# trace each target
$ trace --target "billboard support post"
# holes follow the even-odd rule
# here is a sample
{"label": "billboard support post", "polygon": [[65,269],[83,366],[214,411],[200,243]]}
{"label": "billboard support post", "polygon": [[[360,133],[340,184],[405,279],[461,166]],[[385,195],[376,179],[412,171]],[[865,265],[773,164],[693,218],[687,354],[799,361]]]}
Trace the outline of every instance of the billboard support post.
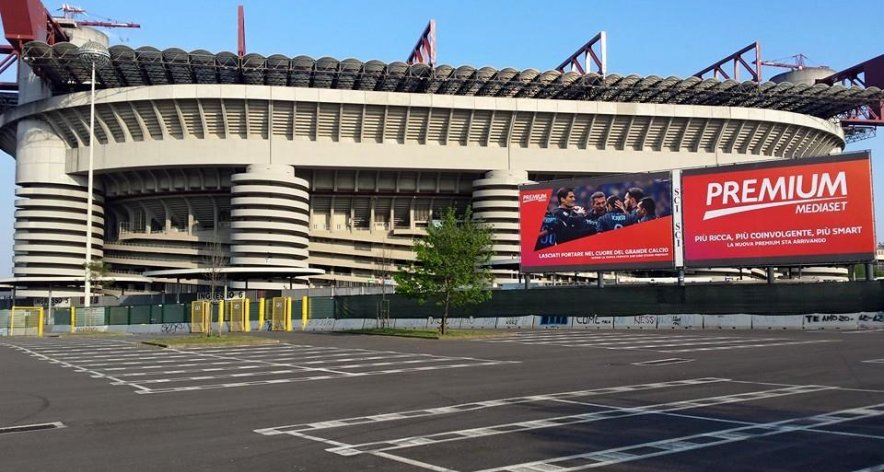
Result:
{"label": "billboard support post", "polygon": [[681,287],[685,286],[685,272],[683,268],[679,268],[677,271],[677,283],[679,287]]}
{"label": "billboard support post", "polygon": [[774,272],[774,268],[770,266],[766,268],[767,274],[767,284],[773,284],[775,275]]}
{"label": "billboard support post", "polygon": [[597,274],[597,284],[598,288],[603,288],[604,286],[604,275],[602,271],[598,271]]}
{"label": "billboard support post", "polygon": [[867,281],[871,281],[875,280],[874,274],[874,270],[875,264],[870,262],[867,262],[865,268],[865,280]]}

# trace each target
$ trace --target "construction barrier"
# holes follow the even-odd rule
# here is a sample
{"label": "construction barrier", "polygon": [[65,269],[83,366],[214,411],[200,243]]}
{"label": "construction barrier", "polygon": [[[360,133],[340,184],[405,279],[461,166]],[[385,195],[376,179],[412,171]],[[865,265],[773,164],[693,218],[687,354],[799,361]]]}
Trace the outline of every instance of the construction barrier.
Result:
{"label": "construction barrier", "polygon": [[612,330],[614,327],[614,317],[608,316],[591,315],[589,316],[576,316],[572,317],[572,323],[571,328],[576,329],[599,330]]}
{"label": "construction barrier", "polygon": [[[344,319],[342,320],[334,320],[335,322],[333,326],[333,330],[360,330],[366,328],[367,320],[361,319]],[[373,320],[368,328],[375,328],[374,322]]]}
{"label": "construction barrier", "polygon": [[635,315],[633,316],[623,316],[615,317],[614,322],[614,329],[657,329],[658,317],[655,315]]}
{"label": "construction barrier", "polygon": [[498,317],[495,327],[497,329],[511,329],[534,328],[535,316],[515,316],[513,317]]}
{"label": "construction barrier", "polygon": [[857,314],[857,329],[884,329],[884,312],[865,312]]}
{"label": "construction barrier", "polygon": [[732,315],[711,315],[703,316],[704,329],[752,329],[752,316],[744,314],[734,314]]}
{"label": "construction barrier", "polygon": [[752,329],[805,329],[803,322],[805,318],[801,315],[751,315]]}
{"label": "construction barrier", "polygon": [[679,314],[675,315],[657,315],[657,329],[703,329],[704,325],[704,319],[702,315],[694,314]]}
{"label": "construction barrier", "polygon": [[805,330],[846,329],[856,329],[858,322],[858,314],[821,314],[815,313],[811,314],[803,315],[802,325]]}
{"label": "construction barrier", "polygon": [[[438,329],[441,319],[442,318],[436,318],[428,317],[430,318],[406,319],[397,319],[393,320],[392,327],[396,329]],[[432,326],[428,325],[432,323]]]}
{"label": "construction barrier", "polygon": [[478,318],[470,317],[468,318],[458,318],[449,320],[449,326],[458,329],[494,329],[497,321],[497,318]]}
{"label": "construction barrier", "polygon": [[314,332],[315,331],[332,331],[335,329],[336,321],[334,318],[325,318],[321,319],[312,319],[308,320],[306,324],[302,327],[302,331]]}

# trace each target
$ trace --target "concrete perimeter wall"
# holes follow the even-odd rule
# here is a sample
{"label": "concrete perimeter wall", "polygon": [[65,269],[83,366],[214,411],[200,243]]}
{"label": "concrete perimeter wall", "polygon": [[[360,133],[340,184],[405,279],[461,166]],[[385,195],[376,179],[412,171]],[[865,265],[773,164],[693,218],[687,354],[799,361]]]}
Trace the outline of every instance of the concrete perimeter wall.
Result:
{"label": "concrete perimeter wall", "polygon": [[[737,314],[733,315],[672,315],[598,316],[525,316],[482,318],[450,318],[448,324],[449,329],[495,329],[499,330],[564,329],[609,330],[713,330],[717,329],[794,330],[857,330],[884,329],[884,312],[864,312],[845,314],[768,315]],[[190,323],[167,323],[163,324],[121,325],[105,325],[77,327],[77,332],[111,332],[135,334],[165,335],[190,333]],[[309,320],[303,327],[299,319],[293,320],[293,331],[336,332],[378,328],[378,319],[344,319],[322,318]],[[386,327],[401,329],[438,329],[441,319],[432,317],[424,318],[401,318],[388,320]],[[66,334],[72,332],[69,325],[46,326],[46,334]],[[251,332],[265,331],[267,326],[259,326],[254,320],[251,324]],[[6,328],[0,328],[0,336],[8,335]],[[225,323],[224,332],[229,332],[229,323]],[[213,331],[218,330],[215,322]]]}

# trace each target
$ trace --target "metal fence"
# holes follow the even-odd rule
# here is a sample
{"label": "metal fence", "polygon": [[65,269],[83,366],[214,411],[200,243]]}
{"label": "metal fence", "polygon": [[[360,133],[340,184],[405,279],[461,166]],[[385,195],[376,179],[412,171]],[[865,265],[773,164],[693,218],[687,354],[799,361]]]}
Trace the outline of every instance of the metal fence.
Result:
{"label": "metal fence", "polygon": [[[534,288],[527,290],[495,290],[489,302],[451,310],[452,318],[527,316],[615,316],[695,314],[723,315],[730,314],[785,315],[823,313],[884,312],[884,281],[855,282],[800,284],[736,284],[672,286],[611,286],[600,288],[593,286]],[[331,319],[422,318],[441,316],[441,308],[431,303],[422,304],[397,294],[316,296],[308,297],[308,319]],[[54,308],[47,316],[46,325],[70,325],[73,317],[75,327],[118,325],[145,325],[190,322],[191,303],[77,308],[74,317],[70,308]],[[269,297],[264,304],[253,298],[248,305],[248,321],[271,320],[271,302]],[[302,317],[302,298],[293,298],[291,304],[291,322],[296,325]],[[0,329],[8,323],[8,313],[0,309]],[[212,319],[217,320],[217,304],[212,304]],[[265,313],[258,312],[263,305]]]}
{"label": "metal fence", "polygon": [[[490,301],[480,304],[451,310],[453,317],[548,316],[582,316],[599,315],[630,316],[650,314],[754,314],[769,315],[788,314],[873,312],[884,311],[884,281],[864,281],[805,284],[736,284],[672,286],[609,286],[602,288],[587,286],[536,288],[528,290],[495,290]],[[376,318],[381,312],[384,305],[389,306],[389,318],[421,318],[441,316],[442,308],[431,303],[421,304],[414,300],[395,295],[347,296],[334,298],[334,315],[336,319],[359,318]]]}

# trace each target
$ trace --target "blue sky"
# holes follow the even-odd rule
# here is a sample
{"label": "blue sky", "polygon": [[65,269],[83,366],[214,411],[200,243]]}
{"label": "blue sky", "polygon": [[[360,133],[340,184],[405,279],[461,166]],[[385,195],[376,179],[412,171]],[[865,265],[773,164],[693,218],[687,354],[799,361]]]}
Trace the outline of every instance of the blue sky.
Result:
{"label": "blue sky", "polygon": [[[875,0],[844,3],[810,0],[746,0],[736,3],[704,1],[559,1],[552,3],[518,0],[501,1],[451,0],[443,2],[361,1],[294,2],[263,0],[205,0],[133,2],[85,0],[77,5],[89,10],[86,19],[112,19],[141,23],[142,29],[108,29],[112,44],[220,51],[236,51],[237,4],[245,5],[247,52],[324,57],[390,60],[405,60],[430,17],[437,21],[437,59],[440,64],[525,68],[551,70],[599,31],[608,31],[608,73],[686,77],[754,41],[760,41],[763,60],[791,61],[790,56],[801,53],[808,57],[810,65],[825,65],[840,70],[884,53],[884,45],[879,30],[863,19],[880,16],[882,2]],[[11,274],[14,185],[14,159],[0,152],[0,228],[0,277]],[[874,180],[879,187],[884,180],[884,128],[878,137],[852,144],[847,150],[871,149],[873,156]],[[876,194],[878,241],[884,241],[884,190]],[[767,68],[765,79],[785,70]],[[43,3],[52,12],[61,4]],[[1,80],[14,80],[8,72]]]}

